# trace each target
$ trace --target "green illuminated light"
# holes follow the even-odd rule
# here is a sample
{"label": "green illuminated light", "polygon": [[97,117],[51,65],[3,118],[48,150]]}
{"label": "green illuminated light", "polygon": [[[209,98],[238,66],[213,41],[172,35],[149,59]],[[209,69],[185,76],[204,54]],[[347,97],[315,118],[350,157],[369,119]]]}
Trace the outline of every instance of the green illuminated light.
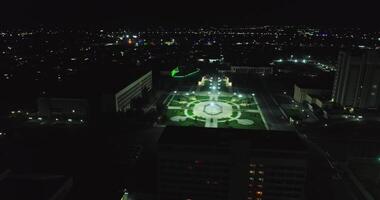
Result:
{"label": "green illuminated light", "polygon": [[177,67],[171,71],[171,76],[173,77],[177,76],[175,75],[178,74],[180,72],[179,67]]}
{"label": "green illuminated light", "polygon": [[170,74],[171,74],[171,77],[176,78],[185,78],[193,75],[199,72],[201,70],[198,68],[194,71],[185,75],[176,75],[180,72],[179,67],[176,67],[176,68],[172,70]]}

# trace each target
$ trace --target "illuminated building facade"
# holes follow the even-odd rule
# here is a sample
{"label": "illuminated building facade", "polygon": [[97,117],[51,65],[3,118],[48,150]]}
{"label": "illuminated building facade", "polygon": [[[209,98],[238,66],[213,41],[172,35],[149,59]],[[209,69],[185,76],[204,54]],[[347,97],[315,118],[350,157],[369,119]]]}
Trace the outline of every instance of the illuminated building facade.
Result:
{"label": "illuminated building facade", "polygon": [[374,51],[356,52],[342,52],[339,53],[338,62],[338,70],[335,79],[333,93],[333,100],[339,104],[345,107],[364,109],[378,109],[380,104],[380,93],[379,89],[380,83],[380,54]]}
{"label": "illuminated building facade", "polygon": [[137,97],[142,95],[142,91],[145,89],[149,92],[152,88],[152,71],[149,71],[149,72],[145,74],[127,86],[116,93],[115,98],[116,107],[116,111],[125,111],[130,108],[130,104],[133,99]]}
{"label": "illuminated building facade", "polygon": [[211,129],[186,127],[186,131],[179,127],[167,127],[160,139],[159,144],[158,167],[158,189],[159,199],[164,200],[178,199],[197,200],[221,199],[230,200],[236,199],[259,200],[293,200],[304,199],[304,189],[307,167],[307,148],[298,136],[291,132],[275,132],[229,129]]}

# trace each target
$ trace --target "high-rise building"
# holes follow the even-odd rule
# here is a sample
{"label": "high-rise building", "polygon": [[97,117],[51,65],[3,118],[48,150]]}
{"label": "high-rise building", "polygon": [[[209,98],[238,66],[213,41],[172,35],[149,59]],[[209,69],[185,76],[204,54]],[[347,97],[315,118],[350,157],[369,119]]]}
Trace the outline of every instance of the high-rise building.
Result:
{"label": "high-rise building", "polygon": [[176,200],[180,199],[187,200],[233,200],[237,199],[258,200],[293,200],[304,199],[304,188],[307,170],[308,148],[295,132],[287,132],[221,129],[167,127],[161,137],[159,142],[158,165],[158,194],[160,200]]}
{"label": "high-rise building", "polygon": [[380,102],[380,53],[375,51],[363,51],[357,52],[343,51],[339,53],[337,66],[338,70],[336,74],[333,91],[333,100],[339,104],[345,107],[364,109],[375,109],[379,108]]}

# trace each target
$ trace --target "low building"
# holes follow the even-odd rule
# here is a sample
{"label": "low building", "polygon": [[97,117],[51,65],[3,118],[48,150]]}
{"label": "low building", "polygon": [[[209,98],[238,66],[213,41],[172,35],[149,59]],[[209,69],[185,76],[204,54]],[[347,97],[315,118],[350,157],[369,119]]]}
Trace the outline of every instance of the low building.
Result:
{"label": "low building", "polygon": [[125,111],[129,109],[132,100],[142,95],[143,91],[149,92],[152,88],[152,71],[144,70],[131,70],[133,69],[127,71],[127,75],[121,73],[115,72],[108,74],[106,73],[102,74],[100,73],[95,76],[88,76],[83,78],[84,82],[80,79],[58,86],[54,87],[45,95],[37,100],[38,108],[38,114],[44,116],[52,117],[61,115],[68,116],[72,115],[84,117],[90,113],[96,113],[100,112],[104,113],[119,112]]}
{"label": "low building", "polygon": [[158,191],[159,199],[171,200],[178,199],[193,199],[224,200],[242,199],[255,200],[260,199],[291,200],[304,199],[304,188],[308,165],[308,148],[300,138],[294,132],[258,131],[248,130],[195,128],[167,127],[159,141],[158,164]]}
{"label": "low building", "polygon": [[244,66],[231,66],[231,72],[234,73],[243,73],[247,74],[251,73],[253,74],[268,75],[273,74],[273,67],[262,67]]}
{"label": "low building", "polygon": [[300,83],[296,83],[294,86],[294,100],[300,103],[306,102],[310,104],[314,104],[321,108],[325,106],[323,105],[331,99],[331,90],[323,84],[318,83],[304,82]]}
{"label": "low building", "polygon": [[88,101],[85,99],[80,99],[60,98],[40,98],[37,100],[38,110],[38,115],[41,116],[49,117],[53,117],[61,115],[68,116],[87,116],[89,109]]}
{"label": "low building", "polygon": [[272,75],[273,73],[273,67],[269,66],[270,67],[262,67],[244,66],[232,66],[228,69],[220,69],[219,72],[226,73],[246,74],[251,74],[268,75]]}

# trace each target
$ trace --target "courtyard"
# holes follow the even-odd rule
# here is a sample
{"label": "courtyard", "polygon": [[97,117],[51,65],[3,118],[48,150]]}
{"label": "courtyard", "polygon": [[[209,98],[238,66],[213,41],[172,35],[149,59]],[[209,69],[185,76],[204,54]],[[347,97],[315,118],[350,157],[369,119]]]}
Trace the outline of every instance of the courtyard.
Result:
{"label": "courtyard", "polygon": [[211,85],[211,91],[172,91],[167,97],[164,102],[166,106],[165,121],[166,125],[181,126],[192,126],[214,128],[226,128],[249,129],[267,129],[266,123],[256,99],[255,94],[242,94],[232,93],[225,91],[213,90]]}

